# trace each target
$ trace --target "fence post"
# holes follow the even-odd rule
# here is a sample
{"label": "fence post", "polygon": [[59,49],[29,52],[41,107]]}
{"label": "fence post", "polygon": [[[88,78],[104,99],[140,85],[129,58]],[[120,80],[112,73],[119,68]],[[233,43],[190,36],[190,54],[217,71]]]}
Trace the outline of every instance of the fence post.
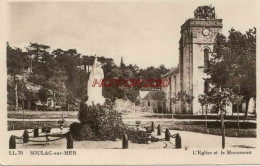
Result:
{"label": "fence post", "polygon": [[169,129],[166,129],[165,134],[165,141],[170,141],[170,133]]}
{"label": "fence post", "polygon": [[39,130],[37,124],[34,130],[34,137],[38,137],[39,135]]}
{"label": "fence post", "polygon": [[46,127],[46,133],[50,133],[51,131],[51,127]]}
{"label": "fence post", "polygon": [[122,145],[123,149],[128,149],[128,137],[126,133],[124,133],[122,141]]}
{"label": "fence post", "polygon": [[25,128],[23,135],[23,143],[25,143],[29,142],[29,134],[27,130]]}
{"label": "fence post", "polygon": [[68,133],[67,138],[67,149],[73,149],[73,139],[70,133]]}
{"label": "fence post", "polygon": [[152,133],[147,132],[146,135],[146,142],[147,144],[151,143],[152,137]]}
{"label": "fence post", "polygon": [[49,144],[50,141],[50,134],[46,133],[46,139]]}
{"label": "fence post", "polygon": [[157,130],[157,135],[159,135],[160,137],[161,133],[161,127],[162,126],[158,125]]}
{"label": "fence post", "polygon": [[13,134],[10,138],[9,143],[9,149],[16,149],[16,142],[15,137]]}
{"label": "fence post", "polygon": [[176,149],[180,149],[182,145],[181,144],[181,138],[178,132],[176,135],[176,138],[175,143]]}
{"label": "fence post", "polygon": [[154,122],[152,122],[151,125],[151,131],[154,132],[154,128],[156,128],[154,126]]}
{"label": "fence post", "polygon": [[45,122],[44,122],[42,127],[42,131],[43,133],[47,131],[46,130]]}

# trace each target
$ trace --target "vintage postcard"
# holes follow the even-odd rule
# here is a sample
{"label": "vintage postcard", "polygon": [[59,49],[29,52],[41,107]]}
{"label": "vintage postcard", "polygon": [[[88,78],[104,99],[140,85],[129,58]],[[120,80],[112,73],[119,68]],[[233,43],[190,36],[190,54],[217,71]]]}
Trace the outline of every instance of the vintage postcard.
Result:
{"label": "vintage postcard", "polygon": [[7,165],[124,165],[207,164],[260,164],[258,103],[257,82],[259,77],[257,55],[260,2],[256,0],[231,0],[191,1],[187,0],[153,1],[122,1],[118,0],[100,1],[42,1],[1,1],[1,16],[3,24],[1,28],[1,96],[0,165]]}

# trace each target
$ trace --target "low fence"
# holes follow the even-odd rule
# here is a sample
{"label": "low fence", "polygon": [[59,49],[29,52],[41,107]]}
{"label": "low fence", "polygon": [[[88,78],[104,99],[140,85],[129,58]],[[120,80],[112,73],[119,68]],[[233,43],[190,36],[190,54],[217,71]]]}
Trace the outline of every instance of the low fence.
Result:
{"label": "low fence", "polygon": [[[67,140],[67,149],[73,149],[73,139],[72,135],[68,132],[64,134],[51,134],[51,127],[48,126],[48,127],[44,124],[42,127],[42,132],[40,132],[46,134],[44,135],[39,135],[39,129],[37,125],[32,131],[27,131],[29,130],[25,129],[23,135],[19,137],[14,135],[11,136],[9,142],[9,149],[16,149],[17,140],[21,143],[25,144],[29,142],[49,143],[52,142],[60,140],[66,138]],[[168,128],[164,131],[161,127],[160,123],[157,128],[157,136],[161,136],[162,132],[163,133],[165,134],[165,138],[159,139],[156,140],[159,141],[170,141],[172,137],[174,140],[175,138],[175,148],[179,150],[182,146],[182,144],[181,137],[179,133],[172,135],[171,134]],[[139,131],[139,127],[143,127],[145,128],[147,132],[146,137],[147,141],[152,141],[152,133],[156,131],[155,130],[154,122],[150,122],[143,124],[137,122],[137,124],[133,125],[123,124],[126,126],[131,127],[135,126]],[[122,144],[122,148],[127,150],[128,146],[128,137],[126,133],[124,133],[123,135]],[[29,133],[33,133],[33,138],[42,137],[46,137],[46,140],[39,140],[29,139],[32,137],[29,137]],[[57,138],[51,139],[51,137],[59,137]],[[63,127],[61,125],[60,129],[62,130]],[[146,126],[149,125],[151,126]]]}
{"label": "low fence", "polygon": [[[175,139],[175,148],[177,149],[181,149],[182,145],[181,137],[179,133],[172,135],[171,134],[168,128],[164,131],[161,127],[160,123],[157,128],[157,136],[161,136],[162,133],[165,133],[165,138],[159,139],[156,140],[161,141],[170,141],[172,137],[173,138]],[[140,126],[141,128],[141,126],[145,128],[147,132],[147,140],[150,141],[151,141],[152,137],[151,136],[154,131],[155,133],[155,129],[154,122],[150,122],[143,124],[142,124],[137,121],[137,124],[134,125],[124,124],[126,126],[131,127],[135,126],[138,131]],[[123,149],[127,149],[128,147],[128,137],[126,133],[124,133],[122,141],[122,147]],[[150,126],[146,126],[150,124],[152,125]]]}
{"label": "low fence", "polygon": [[[51,127],[43,126],[42,129],[42,133],[46,134],[44,135],[39,135],[39,129],[37,125],[32,131],[27,131],[29,130],[25,129],[23,135],[19,137],[14,135],[11,136],[9,142],[9,149],[16,149],[17,139],[18,141],[18,143],[22,143],[25,144],[29,142],[46,143],[48,143],[60,140],[66,138],[67,138],[67,149],[73,149],[73,139],[70,133],[71,132],[68,132],[64,134],[51,134]],[[46,137],[46,140],[38,140],[30,139],[31,137],[29,137],[29,133],[33,133],[33,137],[33,138],[42,137]],[[50,138],[53,137],[57,137],[59,138],[52,139]]]}

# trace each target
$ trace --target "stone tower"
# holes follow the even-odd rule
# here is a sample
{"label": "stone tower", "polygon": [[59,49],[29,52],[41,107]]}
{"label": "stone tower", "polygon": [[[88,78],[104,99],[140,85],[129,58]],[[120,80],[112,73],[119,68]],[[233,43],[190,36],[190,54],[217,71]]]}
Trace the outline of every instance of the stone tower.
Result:
{"label": "stone tower", "polygon": [[180,86],[181,90],[186,92],[194,97],[192,104],[181,103],[181,108],[183,111],[183,113],[187,113],[200,114],[201,106],[198,101],[198,96],[203,93],[208,87],[208,83],[202,78],[206,78],[208,76],[204,73],[204,69],[208,66],[208,62],[211,55],[213,51],[214,40],[217,34],[221,31],[222,27],[222,19],[216,19],[215,12],[215,8],[210,6],[199,6],[194,12],[194,18],[188,19],[181,27],[181,38],[179,42],[179,48],[180,82]]}

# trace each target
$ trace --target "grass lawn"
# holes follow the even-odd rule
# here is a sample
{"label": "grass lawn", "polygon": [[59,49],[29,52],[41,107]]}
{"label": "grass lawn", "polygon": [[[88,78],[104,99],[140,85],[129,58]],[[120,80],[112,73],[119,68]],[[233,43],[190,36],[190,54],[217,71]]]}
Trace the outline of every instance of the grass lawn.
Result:
{"label": "grass lawn", "polygon": [[[177,114],[179,115],[174,114],[173,117],[173,118],[178,119],[206,119],[206,115],[197,115],[181,114]],[[246,118],[245,116],[241,115],[239,116],[240,120],[256,120],[256,116],[250,116]],[[237,119],[237,115],[234,114],[233,116],[231,115],[224,115],[224,119],[227,120],[235,120]],[[212,116],[212,114],[207,116],[207,119],[220,119],[220,115],[213,114]],[[143,117],[150,118],[157,118],[157,117],[161,118],[162,116],[162,114],[158,114],[158,115],[153,114],[151,115],[146,115]],[[164,113],[163,118],[167,119],[171,119],[172,117],[172,115],[170,114],[165,114]]]}
{"label": "grass lawn", "polygon": [[[208,132],[206,131],[205,122],[206,121],[194,121],[190,122],[165,122],[155,123],[157,128],[158,123],[159,124],[165,129],[165,128],[169,128],[171,130],[175,130],[188,131],[208,134],[217,135],[222,135],[221,126],[221,125],[220,121],[212,121],[208,122]],[[240,122],[240,137],[256,137],[256,123],[244,122]],[[225,122],[225,135],[229,137],[237,137],[237,122],[233,121],[235,122]]]}
{"label": "grass lawn", "polygon": [[[49,126],[53,128],[58,128],[61,126],[56,122],[58,121],[50,121],[46,122],[42,121],[26,121],[25,124],[25,128],[28,129],[32,129],[37,125],[39,128],[40,130],[43,125],[45,122],[45,126]],[[24,125],[23,121],[8,121],[8,131],[13,130],[22,130],[24,129]],[[64,127],[69,127],[72,122],[65,121]]]}
{"label": "grass lawn", "polygon": [[[66,111],[37,111],[25,110],[24,113],[25,119],[61,119],[61,116],[63,113],[63,117],[66,118],[68,117],[68,112]],[[7,117],[10,118],[19,119],[23,119],[23,111],[21,110],[17,111],[8,111]],[[70,111],[69,114],[69,118],[73,119],[77,119],[78,117],[78,111]]]}
{"label": "grass lawn", "polygon": [[[216,121],[208,121],[208,131],[206,131],[205,125],[205,121],[201,121],[198,119],[204,119],[205,115],[192,116],[193,121],[187,121],[191,117],[188,115],[175,115],[174,118],[179,119],[185,119],[186,121],[175,121],[173,122],[169,121],[159,122],[155,122],[156,128],[159,123],[164,129],[167,128],[174,130],[190,131],[192,132],[205,133],[216,135],[221,135],[221,131],[220,120]],[[25,119],[50,119],[54,121],[44,122],[52,127],[59,127],[57,121],[61,119],[62,111],[31,111],[25,110]],[[246,122],[240,122],[240,137],[256,137],[256,123]],[[226,116],[225,119],[230,121],[225,122],[226,136],[231,137],[237,137],[237,127],[236,116],[232,117],[233,116]],[[132,114],[126,114],[125,118],[128,119],[138,118],[145,119],[155,118],[158,116],[154,114],[137,113]],[[13,130],[13,126],[15,130],[23,129],[23,121],[8,121],[8,130]],[[37,124],[40,128],[43,125],[44,121],[28,121],[24,123],[27,129],[33,129]],[[8,118],[23,119],[23,111],[8,111]],[[78,111],[69,111],[69,119],[78,119],[77,114],[78,116]],[[65,123],[65,127],[68,127],[72,122],[67,122],[68,112],[63,111],[63,115],[66,120]],[[217,119],[217,115],[210,115],[207,119]],[[171,118],[171,115],[164,115],[164,118]],[[240,117],[241,121],[244,118]]]}

